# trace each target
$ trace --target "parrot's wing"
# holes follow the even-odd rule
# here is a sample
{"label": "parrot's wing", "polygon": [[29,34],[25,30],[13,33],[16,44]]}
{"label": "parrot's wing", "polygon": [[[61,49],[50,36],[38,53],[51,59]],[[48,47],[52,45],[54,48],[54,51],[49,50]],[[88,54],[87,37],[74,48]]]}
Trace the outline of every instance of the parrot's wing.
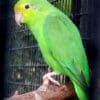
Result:
{"label": "parrot's wing", "polygon": [[[58,62],[62,68],[66,73],[66,75],[68,75],[71,80],[72,80],[84,88],[87,88],[88,84],[88,82],[86,80],[86,75],[85,77],[84,72],[86,69],[85,64],[82,63],[85,62],[86,58],[85,60],[85,55],[82,44],[80,36],[78,31],[71,21],[69,19],[63,18],[59,16],[50,16],[50,17],[48,16],[44,24],[44,27],[43,32],[45,40],[48,44],[47,44],[52,57],[53,57],[55,61],[56,59],[56,62]],[[52,67],[54,67],[53,65]]]}

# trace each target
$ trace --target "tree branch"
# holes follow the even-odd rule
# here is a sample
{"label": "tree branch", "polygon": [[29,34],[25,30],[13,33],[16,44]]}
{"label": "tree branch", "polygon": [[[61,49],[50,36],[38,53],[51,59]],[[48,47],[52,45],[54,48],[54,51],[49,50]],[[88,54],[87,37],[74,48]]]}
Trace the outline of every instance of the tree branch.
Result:
{"label": "tree branch", "polygon": [[75,97],[76,95],[74,89],[74,88],[71,82],[70,82],[65,85],[57,86],[48,84],[49,82],[46,78],[43,83],[44,84],[40,86],[37,90],[30,92],[20,95],[18,95],[18,91],[16,91],[12,97],[5,99],[6,100],[68,100]]}

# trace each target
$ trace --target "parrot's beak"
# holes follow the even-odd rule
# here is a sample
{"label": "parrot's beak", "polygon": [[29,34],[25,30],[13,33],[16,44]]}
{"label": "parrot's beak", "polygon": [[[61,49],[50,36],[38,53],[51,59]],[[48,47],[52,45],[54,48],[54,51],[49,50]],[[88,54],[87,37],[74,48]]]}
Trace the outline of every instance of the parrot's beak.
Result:
{"label": "parrot's beak", "polygon": [[24,23],[24,19],[21,13],[20,12],[16,12],[15,15],[15,20],[18,25],[21,26],[22,23]]}

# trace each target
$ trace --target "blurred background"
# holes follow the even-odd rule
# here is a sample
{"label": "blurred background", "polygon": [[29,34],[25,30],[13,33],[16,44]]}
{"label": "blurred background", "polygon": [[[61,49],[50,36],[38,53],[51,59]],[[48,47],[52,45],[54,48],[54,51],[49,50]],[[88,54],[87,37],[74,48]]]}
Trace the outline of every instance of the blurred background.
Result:
{"label": "blurred background", "polygon": [[[47,71],[48,66],[45,62],[42,56],[39,48],[37,43],[35,39],[31,33],[25,26],[19,27],[16,23],[14,17],[14,9],[13,11],[14,6],[17,1],[18,0],[9,0],[5,1],[1,0],[0,3],[0,28],[1,32],[0,43],[0,56],[1,60],[0,64],[1,68],[0,75],[1,82],[0,80],[1,92],[0,98],[12,96],[15,91],[18,90],[20,94],[30,91],[35,90],[42,84],[42,77]],[[62,11],[73,20],[74,23],[76,24],[80,31],[85,49],[86,51],[92,75],[91,82],[90,94],[91,100],[100,100],[100,79],[99,75],[100,71],[100,66],[99,68],[100,63],[99,58],[100,60],[100,51],[99,53],[100,47],[100,33],[99,35],[100,30],[100,26],[99,21],[100,23],[100,17],[99,8],[100,1],[96,0],[49,0],[50,3]],[[65,83],[67,79],[63,76],[61,77],[57,77],[57,78],[61,83]]]}

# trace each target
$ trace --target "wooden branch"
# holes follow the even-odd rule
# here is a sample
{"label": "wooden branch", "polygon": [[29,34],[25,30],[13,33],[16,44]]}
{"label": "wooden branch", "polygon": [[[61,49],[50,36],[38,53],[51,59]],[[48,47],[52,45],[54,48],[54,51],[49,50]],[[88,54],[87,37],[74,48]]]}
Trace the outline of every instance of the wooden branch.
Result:
{"label": "wooden branch", "polygon": [[45,80],[43,84],[43,85],[40,86],[37,90],[30,92],[20,95],[19,96],[17,90],[12,97],[5,99],[6,100],[72,100],[70,99],[76,96],[73,85],[72,86],[72,82],[71,84],[70,82],[65,85],[58,86],[52,85],[49,84],[48,86],[49,81],[47,80]]}

